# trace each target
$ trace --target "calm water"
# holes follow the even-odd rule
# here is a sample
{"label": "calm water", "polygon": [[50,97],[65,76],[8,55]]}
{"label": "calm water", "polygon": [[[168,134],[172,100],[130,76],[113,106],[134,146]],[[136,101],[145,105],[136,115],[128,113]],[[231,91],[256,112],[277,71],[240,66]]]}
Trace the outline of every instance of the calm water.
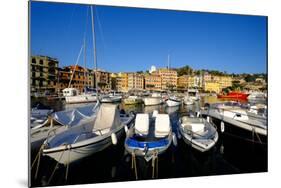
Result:
{"label": "calm water", "polygon": [[[201,153],[193,149],[179,138],[177,146],[172,145],[163,155],[159,156],[158,179],[168,178],[187,177],[215,175],[232,174],[242,173],[263,172],[267,172],[267,146],[255,144],[227,135],[221,134],[217,143],[214,148],[206,153]],[[125,152],[124,145],[125,134],[124,137],[119,141],[117,146],[113,146],[97,154],[70,165],[68,178],[65,182],[65,166],[60,166],[56,171],[50,185],[61,185],[93,183],[124,181],[136,180],[134,172],[131,168],[131,157]],[[190,110],[195,111],[199,109],[206,102],[210,103],[217,102],[216,97],[205,97],[199,102],[191,106],[167,107],[166,105],[150,106],[139,105],[135,106],[134,105],[126,106],[120,103],[120,107],[125,109],[128,113],[129,111],[140,112],[151,112],[156,109],[161,113],[168,113],[172,122],[173,131],[178,135],[178,130],[177,123],[180,117]],[[32,179],[32,186],[45,186],[56,164],[55,161],[47,157],[43,157],[41,161],[39,174],[37,180]],[[141,159],[137,160],[138,175],[139,179],[152,179],[152,171],[151,162],[147,163]],[[56,111],[76,107],[82,105],[64,105],[62,101],[40,101],[46,104],[52,106]],[[263,101],[258,101],[258,103],[266,103]],[[37,154],[32,154],[33,157]],[[34,171],[31,175],[34,176]]]}

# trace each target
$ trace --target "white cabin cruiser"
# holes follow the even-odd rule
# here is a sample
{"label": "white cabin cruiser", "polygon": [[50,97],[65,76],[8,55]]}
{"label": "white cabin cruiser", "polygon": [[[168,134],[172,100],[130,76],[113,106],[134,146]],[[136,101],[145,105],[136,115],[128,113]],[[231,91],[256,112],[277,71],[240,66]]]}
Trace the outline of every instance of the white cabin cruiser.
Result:
{"label": "white cabin cruiser", "polygon": [[63,91],[63,95],[65,98],[66,103],[70,104],[73,103],[83,103],[92,102],[96,102],[98,97],[97,98],[97,94],[94,92],[88,92],[80,93],[78,89],[74,88],[65,88]]}

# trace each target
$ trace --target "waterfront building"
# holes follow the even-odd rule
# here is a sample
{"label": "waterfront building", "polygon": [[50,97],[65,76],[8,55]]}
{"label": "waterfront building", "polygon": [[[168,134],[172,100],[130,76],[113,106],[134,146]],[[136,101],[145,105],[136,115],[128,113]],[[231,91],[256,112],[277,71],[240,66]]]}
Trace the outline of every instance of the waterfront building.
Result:
{"label": "waterfront building", "polygon": [[232,86],[232,77],[230,76],[220,76],[219,79],[220,87],[222,88],[226,88]]}
{"label": "waterfront building", "polygon": [[100,89],[108,91],[111,90],[111,73],[103,70],[98,69],[97,71],[95,70],[94,69],[92,73],[93,75],[93,84],[94,88],[97,88],[96,85],[97,82],[97,85]]}
{"label": "waterfront building", "polygon": [[160,91],[162,88],[162,81],[161,77],[158,73],[154,72],[151,74],[146,74],[145,77],[145,89],[147,90],[151,90]]}
{"label": "waterfront building", "polygon": [[220,93],[222,88],[221,87],[220,83],[213,81],[206,81],[205,83],[204,81],[203,89],[206,91]]}
{"label": "waterfront building", "polygon": [[189,76],[187,75],[181,75],[183,76],[179,76],[177,80],[177,88],[180,89],[185,89],[186,90],[189,86]]}
{"label": "waterfront building", "polygon": [[58,66],[59,62],[57,59],[46,56],[31,56],[30,67],[30,71],[31,75],[30,76],[31,81],[30,79],[31,92],[38,92],[43,93],[47,92],[52,93],[56,92],[56,88],[58,71]]}
{"label": "waterfront building", "polygon": [[162,88],[162,90],[172,89],[177,87],[177,71],[176,71],[172,69],[164,68],[160,68],[162,69],[158,69],[156,72],[160,75],[162,83],[161,82]]}
{"label": "waterfront building", "polygon": [[119,92],[128,92],[128,73],[118,73],[116,77],[116,90]]}
{"label": "waterfront building", "polygon": [[142,74],[134,73],[128,73],[128,90],[136,89],[139,90],[143,90],[144,88],[144,76]]}
{"label": "waterfront building", "polygon": [[58,89],[60,92],[64,89],[69,87],[78,89],[81,93],[82,91],[83,93],[84,87],[93,85],[92,84],[92,80],[89,79],[89,73],[88,69],[86,69],[78,65],[69,65],[71,66],[67,66],[59,70],[58,85]]}

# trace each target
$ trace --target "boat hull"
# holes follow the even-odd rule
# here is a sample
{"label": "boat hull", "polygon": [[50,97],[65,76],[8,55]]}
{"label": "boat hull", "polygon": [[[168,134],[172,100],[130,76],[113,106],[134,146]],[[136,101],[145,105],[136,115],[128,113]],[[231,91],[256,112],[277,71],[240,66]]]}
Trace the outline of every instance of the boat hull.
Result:
{"label": "boat hull", "polygon": [[146,106],[154,105],[158,105],[162,103],[162,99],[161,98],[147,97],[143,99],[143,101]]}
{"label": "boat hull", "polygon": [[[242,121],[237,121],[233,118],[225,117],[217,113],[214,113],[210,111],[206,110],[207,111],[202,111],[202,115],[206,117],[207,116],[211,117],[212,121],[218,128],[219,133],[222,134],[227,134],[231,135],[235,137],[238,137],[247,141],[264,144],[268,143],[267,142],[267,128],[263,128],[258,126],[254,126],[249,124]],[[224,123],[223,127],[221,122],[222,122]]]}
{"label": "boat hull", "polygon": [[169,99],[166,101],[166,102],[169,107],[178,106],[181,104],[181,101],[177,101]]}
{"label": "boat hull", "polygon": [[79,95],[75,96],[67,96],[65,97],[65,101],[67,104],[80,103],[96,102],[97,100],[97,96],[93,95]]}
{"label": "boat hull", "polygon": [[[62,164],[66,165],[90,156],[107,148],[112,145],[112,140],[110,134],[108,136],[104,138],[94,142],[86,143],[82,145],[76,147],[73,145],[66,145],[64,149],[62,150],[57,151],[53,151],[43,150],[43,154],[52,158],[61,164]],[[116,132],[115,133],[118,141],[120,139],[124,132],[124,131],[123,127]]]}
{"label": "boat hull", "polygon": [[192,136],[186,133],[180,128],[180,134],[181,134],[184,141],[187,145],[191,145],[191,147],[201,152],[205,152],[208,151],[217,143],[218,139],[218,132],[215,133],[214,137],[206,140],[205,144],[201,142],[198,140],[192,138]]}

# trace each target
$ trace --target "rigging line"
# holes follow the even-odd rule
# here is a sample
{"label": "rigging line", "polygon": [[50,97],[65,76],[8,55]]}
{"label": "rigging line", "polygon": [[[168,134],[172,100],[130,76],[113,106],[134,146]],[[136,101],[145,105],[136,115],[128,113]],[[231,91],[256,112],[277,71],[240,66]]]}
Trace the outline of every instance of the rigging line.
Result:
{"label": "rigging line", "polygon": [[82,46],[79,53],[78,57],[75,64],[74,70],[71,77],[68,87],[69,88],[70,88],[73,77],[78,63],[80,58],[80,56],[82,52],[84,45],[82,45]]}
{"label": "rigging line", "polygon": [[97,19],[97,20],[99,27],[98,27],[100,31],[101,35],[101,39],[104,50],[106,48],[105,39],[104,38],[102,26],[100,20],[98,11],[96,7],[95,8]]}

